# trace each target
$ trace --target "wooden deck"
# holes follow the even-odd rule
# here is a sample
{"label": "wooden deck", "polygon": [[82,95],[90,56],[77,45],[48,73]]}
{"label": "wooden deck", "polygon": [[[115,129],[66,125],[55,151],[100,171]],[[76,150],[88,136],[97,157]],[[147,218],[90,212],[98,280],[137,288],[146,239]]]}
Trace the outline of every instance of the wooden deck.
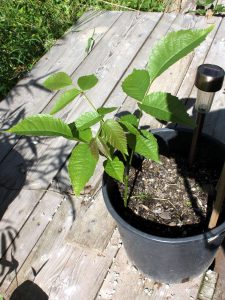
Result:
{"label": "wooden deck", "polygon": [[[186,283],[174,285],[162,285],[144,277],[128,260],[114,222],[108,214],[104,206],[100,187],[102,168],[100,164],[94,177],[90,183],[90,189],[80,197],[73,197],[66,170],[67,159],[74,144],[63,139],[35,138],[20,138],[9,136],[1,136],[0,167],[0,214],[2,218],[0,223],[1,245],[0,290],[7,299],[93,300],[110,299],[116,300],[169,299],[181,300],[202,299],[198,294],[201,282],[201,277]],[[20,82],[0,105],[0,121],[4,128],[25,116],[43,112],[49,112],[57,96],[42,89],[40,84],[47,75],[58,70],[67,72],[76,80],[79,76],[94,73],[99,77],[99,84],[88,93],[96,105],[119,106],[121,110],[135,110],[135,103],[122,92],[121,81],[132,69],[145,67],[150,50],[154,43],[169,31],[188,28],[202,28],[214,22],[216,27],[204,43],[194,52],[172,67],[155,82],[151,90],[165,90],[186,99],[191,114],[196,89],[193,85],[197,66],[204,62],[218,64],[225,69],[225,20],[219,17],[209,19],[187,15],[128,12],[90,12],[80,19],[78,23],[40,60],[27,77]],[[216,94],[211,113],[207,116],[204,131],[225,143],[225,105],[223,89]],[[79,100],[58,115],[68,122],[72,122],[81,112],[89,109]],[[225,299],[222,286],[225,282],[223,251],[221,249],[218,267],[220,281],[213,299]],[[94,30],[95,45],[89,55],[84,54],[88,38],[92,36]],[[160,123],[146,117],[142,122],[153,127],[162,127]]]}

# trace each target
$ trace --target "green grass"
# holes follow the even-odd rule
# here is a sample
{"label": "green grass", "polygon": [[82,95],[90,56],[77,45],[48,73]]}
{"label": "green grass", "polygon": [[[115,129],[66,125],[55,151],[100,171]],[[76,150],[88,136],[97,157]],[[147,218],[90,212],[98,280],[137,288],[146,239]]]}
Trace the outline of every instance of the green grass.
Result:
{"label": "green grass", "polygon": [[30,70],[35,63],[54,43],[82,14],[87,8],[106,9],[112,10],[125,9],[131,9],[149,11],[163,11],[165,0],[114,0],[23,0],[0,0],[0,84],[0,99],[3,99],[9,91],[26,72]]}

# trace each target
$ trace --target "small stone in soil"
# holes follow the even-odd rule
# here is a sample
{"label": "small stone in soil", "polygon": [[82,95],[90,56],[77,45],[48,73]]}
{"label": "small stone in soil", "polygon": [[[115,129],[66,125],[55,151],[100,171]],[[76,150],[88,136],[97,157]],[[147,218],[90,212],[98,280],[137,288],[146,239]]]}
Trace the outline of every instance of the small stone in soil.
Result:
{"label": "small stone in soil", "polygon": [[159,214],[159,216],[163,219],[167,220],[171,220],[171,216],[169,212],[165,211]]}

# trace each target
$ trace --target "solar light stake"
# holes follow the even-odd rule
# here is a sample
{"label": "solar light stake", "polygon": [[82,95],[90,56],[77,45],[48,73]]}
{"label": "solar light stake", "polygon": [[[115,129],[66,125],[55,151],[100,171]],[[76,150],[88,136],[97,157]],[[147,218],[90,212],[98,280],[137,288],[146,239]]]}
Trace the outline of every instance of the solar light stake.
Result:
{"label": "solar light stake", "polygon": [[196,149],[197,144],[199,136],[200,135],[204,124],[205,114],[209,112],[212,104],[215,93],[221,89],[223,83],[224,77],[224,70],[220,67],[216,65],[210,64],[203,64],[198,67],[196,76],[195,81],[195,85],[198,89],[197,96],[195,104],[195,109],[197,112],[197,122],[196,120],[197,125],[195,129],[194,129],[191,147],[188,161],[190,166],[192,165],[195,157]]}
{"label": "solar light stake", "polygon": [[217,194],[216,199],[213,210],[208,227],[211,229],[215,227],[216,227],[217,223],[222,207],[224,198],[225,198],[225,162],[221,173],[220,178],[218,182],[217,190]]}

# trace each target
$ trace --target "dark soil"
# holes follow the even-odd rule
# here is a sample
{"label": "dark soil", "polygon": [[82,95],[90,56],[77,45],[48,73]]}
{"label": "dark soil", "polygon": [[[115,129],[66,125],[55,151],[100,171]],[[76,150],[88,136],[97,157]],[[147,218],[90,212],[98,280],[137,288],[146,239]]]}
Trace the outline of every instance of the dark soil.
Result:
{"label": "dark soil", "polygon": [[[215,197],[215,189],[219,176],[218,170],[208,163],[210,157],[206,155],[202,155],[200,160],[196,161],[191,168],[188,166],[187,159],[179,155],[172,155],[169,157],[162,155],[160,157],[162,164],[147,160],[143,160],[141,171],[131,168],[130,173],[129,185],[130,189],[130,197],[128,207],[124,213],[125,219],[131,224],[144,231],[154,235],[172,237],[183,237],[201,233],[207,229],[208,222],[212,209],[212,204]],[[123,195],[124,186],[120,185],[119,187],[121,195]]]}

